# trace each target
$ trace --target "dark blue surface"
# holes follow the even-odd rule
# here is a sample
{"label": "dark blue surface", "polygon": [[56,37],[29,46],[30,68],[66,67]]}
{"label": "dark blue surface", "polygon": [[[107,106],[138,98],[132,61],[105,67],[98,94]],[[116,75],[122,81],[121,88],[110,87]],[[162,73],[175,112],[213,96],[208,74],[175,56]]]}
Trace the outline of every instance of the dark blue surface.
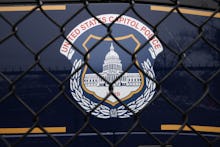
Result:
{"label": "dark blue surface", "polygon": [[[39,112],[39,125],[46,127],[49,126],[67,126],[67,133],[75,133],[82,127],[86,120],[84,115],[70,102],[72,101],[77,105],[70,94],[69,80],[64,82],[65,88],[65,94],[60,94],[53,103],[49,104],[46,109],[41,109],[52,99],[59,94],[61,87],[51,77],[41,70],[38,65],[14,83],[16,96],[13,94],[0,102],[0,127],[31,127],[36,118],[18,99],[23,100],[35,113]],[[191,110],[188,114],[188,123],[192,125],[216,126],[220,126],[220,106],[213,99],[220,101],[220,74],[216,75],[212,80],[207,83],[209,87],[209,94],[196,106],[192,109],[189,108],[202,97],[206,88],[204,83],[195,78],[180,65],[158,88],[157,91],[161,90],[162,94],[139,114],[140,122],[132,132],[144,132],[140,125],[153,132],[156,132],[155,136],[165,142],[170,136],[168,132],[160,130],[161,124],[182,124],[184,121],[183,115],[176,109],[167,102],[163,96],[167,97],[177,106],[183,111]],[[175,55],[171,50],[181,53],[198,34],[198,29],[194,27],[181,18],[178,14],[173,13],[157,28],[158,30],[160,39],[172,49],[169,49],[164,45],[164,50],[158,57],[155,62],[154,68],[157,81],[162,80],[178,63],[180,56]],[[38,10],[17,25],[18,30],[17,35],[36,53],[46,46],[47,42],[60,34],[60,30]],[[220,53],[200,39],[190,49],[185,52],[185,58],[182,64],[190,70],[194,75],[199,76],[202,80],[207,80],[220,69]],[[2,43],[0,47],[0,71],[12,81],[18,78],[20,74],[35,62],[35,57],[14,37],[12,37]],[[40,55],[40,64],[44,66],[58,79],[62,81],[70,74],[71,68],[71,64],[64,56],[59,53],[59,50],[64,38],[60,37],[47,47]],[[115,144],[123,136],[117,134],[117,132],[127,132],[132,126],[137,119],[136,118],[122,119],[110,119],[104,120],[90,116],[89,123],[101,132],[105,132],[116,133],[115,135],[107,135],[106,137]],[[204,28],[204,37],[208,39],[214,46],[220,48],[220,19],[212,18]],[[198,136],[188,134],[178,136],[172,141],[173,146],[183,147],[188,146],[209,146],[206,142]],[[138,135],[133,134],[128,136],[119,146],[127,147],[148,144],[159,144],[148,135]],[[149,10],[149,6],[141,5],[135,5],[137,11],[149,22],[154,25],[165,16],[165,12],[155,12]],[[95,136],[79,136],[70,146],[109,146],[102,138]],[[89,8],[94,11],[95,15],[110,13],[120,13],[129,5],[107,4],[100,5],[93,5]],[[66,11],[48,11],[47,13],[61,25],[82,5],[69,5]],[[57,146],[52,140],[45,137],[31,137],[25,139],[19,146],[23,147],[30,146]],[[66,25],[66,35],[80,22],[90,17],[86,11],[84,11]],[[6,96],[11,89],[10,84],[0,76],[0,98]],[[10,20],[13,24],[19,20],[26,12],[8,12],[2,14]],[[12,29],[8,24],[1,19],[0,21],[1,31],[0,38],[4,38],[11,33]],[[207,18],[205,17],[185,15],[190,19],[201,25]],[[94,130],[88,125],[83,131],[83,133],[94,133]],[[57,137],[64,144],[70,137]],[[130,10],[126,15],[134,17],[138,19]],[[8,141],[13,142],[20,138],[7,138]],[[209,133],[204,133],[207,136],[220,134]],[[214,139],[214,136],[206,137],[210,140]],[[4,147],[4,143],[0,141],[0,146]],[[219,140],[214,146],[220,146]],[[163,133],[157,136],[157,133]]]}

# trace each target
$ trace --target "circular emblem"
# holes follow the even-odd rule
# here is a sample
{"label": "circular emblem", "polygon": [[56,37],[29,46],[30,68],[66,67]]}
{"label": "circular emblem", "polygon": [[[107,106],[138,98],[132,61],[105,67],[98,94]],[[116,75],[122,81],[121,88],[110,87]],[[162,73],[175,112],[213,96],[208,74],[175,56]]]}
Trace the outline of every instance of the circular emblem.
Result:
{"label": "circular emblem", "polygon": [[67,57],[72,64],[70,87],[71,93],[73,97],[84,110],[100,118],[127,118],[138,112],[146,106],[152,98],[155,92],[156,83],[154,82],[155,76],[153,68],[154,61],[159,53],[163,52],[163,47],[158,39],[150,29],[150,28],[141,22],[131,17],[123,15],[120,18],[118,14],[102,14],[104,15],[95,16],[99,19],[92,18],[85,20],[74,28],[72,30],[64,41],[60,49],[60,53]]}

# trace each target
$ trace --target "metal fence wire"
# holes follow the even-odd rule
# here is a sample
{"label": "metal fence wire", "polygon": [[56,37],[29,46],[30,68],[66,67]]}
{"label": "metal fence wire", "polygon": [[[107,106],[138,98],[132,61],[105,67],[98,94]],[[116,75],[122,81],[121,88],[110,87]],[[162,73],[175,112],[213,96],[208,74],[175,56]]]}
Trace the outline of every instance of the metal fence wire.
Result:
{"label": "metal fence wire", "polygon": [[[149,145],[168,146],[220,146],[220,132],[217,126],[220,125],[220,95],[219,91],[220,75],[220,45],[219,41],[220,35],[220,1],[207,1],[201,0],[197,2],[172,0],[159,1],[137,0],[124,1],[94,0],[77,1],[71,0],[22,0],[12,1],[0,0],[0,21],[1,25],[0,42],[0,86],[0,146],[60,146],[145,146]],[[133,60],[126,65],[128,71],[131,67],[136,66],[137,57],[155,35],[160,41],[164,49],[155,62],[154,70],[157,78],[153,79],[143,71],[139,69],[142,74],[156,83],[156,92],[150,102],[137,114],[113,93],[112,85],[123,76],[124,72],[112,82],[107,81],[92,64],[89,58],[89,54],[95,51],[97,46],[103,42],[105,38],[109,37]],[[68,40],[67,36],[71,29],[84,20],[92,17],[98,21],[97,15],[107,13],[119,13],[118,19],[124,15],[131,15],[149,27],[155,34],[135,52],[131,52],[126,48],[122,46],[112,33],[112,27],[116,20],[109,25],[102,24],[106,31],[106,35],[92,47],[88,51],[84,52]],[[112,118],[104,120],[91,115],[108,97],[104,98],[90,112],[86,112],[72,97],[70,93],[69,80],[86,66],[90,67],[91,71],[108,83],[110,91],[109,95],[114,95],[118,102],[134,115],[126,119]],[[60,60],[66,60],[62,55],[58,58],[52,56],[53,52],[57,52],[64,40],[68,41],[77,54],[83,58],[83,64],[70,73],[71,69],[65,61],[59,67]],[[66,126],[66,131],[61,133],[48,130],[48,126]],[[46,6],[56,6],[59,5],[65,6],[66,10],[49,11]],[[176,129],[163,129],[162,124],[180,124]],[[203,126],[216,126],[211,130],[201,130],[194,125]],[[153,8],[165,7],[167,9],[153,10]],[[151,12],[147,13],[147,8],[151,8]],[[31,19],[36,17],[42,18],[38,20]],[[21,8],[28,8],[25,10],[17,10]],[[10,133],[10,128],[16,130]],[[18,132],[23,128],[25,132]],[[193,14],[194,10],[198,13]]]}

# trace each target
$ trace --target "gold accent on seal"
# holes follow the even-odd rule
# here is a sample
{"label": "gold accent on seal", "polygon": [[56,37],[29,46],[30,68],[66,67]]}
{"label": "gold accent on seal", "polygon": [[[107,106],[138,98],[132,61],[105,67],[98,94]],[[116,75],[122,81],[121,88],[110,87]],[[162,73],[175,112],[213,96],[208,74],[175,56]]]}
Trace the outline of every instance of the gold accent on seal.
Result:
{"label": "gold accent on seal", "polygon": [[[144,77],[142,73],[138,69],[139,75],[140,73],[141,81],[142,81],[140,86],[136,91],[132,91],[129,95],[119,100],[124,101],[128,99],[134,95],[135,94],[141,91],[144,85]],[[82,74],[81,82],[82,84],[82,88],[88,93],[96,97],[97,99],[102,100],[103,100],[103,98],[96,95],[95,92],[88,90],[84,84],[84,81],[83,80],[87,70],[88,66],[86,65]],[[140,43],[134,35],[135,34],[129,34],[129,35],[118,37],[113,38],[118,41],[123,40],[130,38],[132,38],[137,44],[136,48],[133,50],[135,51],[140,47]],[[87,52],[88,50],[88,48],[86,46],[87,42],[91,39],[93,38],[97,40],[101,40],[103,38],[92,34],[90,34],[87,39],[83,42],[82,46],[86,49]],[[107,99],[106,98],[105,102],[113,106],[114,106],[119,103],[118,99],[116,102],[112,102]],[[112,39],[108,37],[108,38],[103,39],[106,41],[112,41]],[[138,61],[137,60],[136,63],[138,67],[139,65]],[[90,56],[91,55],[88,55],[88,59]]]}

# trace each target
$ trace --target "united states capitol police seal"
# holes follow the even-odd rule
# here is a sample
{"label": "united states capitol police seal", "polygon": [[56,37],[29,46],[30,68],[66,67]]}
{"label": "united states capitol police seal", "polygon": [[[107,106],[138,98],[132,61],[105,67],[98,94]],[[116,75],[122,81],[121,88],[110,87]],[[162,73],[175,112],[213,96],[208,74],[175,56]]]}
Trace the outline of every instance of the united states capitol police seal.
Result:
{"label": "united states capitol police seal", "polygon": [[[155,37],[151,29],[141,22],[129,16],[122,15],[119,19],[117,14],[105,14],[96,16],[100,21],[94,18],[90,18],[84,21],[73,28],[64,41],[60,49],[60,53],[65,56],[72,64],[70,84],[71,95],[84,110],[99,118],[127,118],[138,112],[146,106],[152,98],[155,92],[156,85],[153,79],[155,79],[155,74],[153,68],[154,61],[159,53],[163,52],[163,48],[157,37]],[[111,25],[110,30],[112,35],[105,35],[108,33],[107,26]],[[148,41],[147,45],[140,49]],[[135,57],[131,55],[135,53]],[[114,24],[111,24],[114,20]]]}

